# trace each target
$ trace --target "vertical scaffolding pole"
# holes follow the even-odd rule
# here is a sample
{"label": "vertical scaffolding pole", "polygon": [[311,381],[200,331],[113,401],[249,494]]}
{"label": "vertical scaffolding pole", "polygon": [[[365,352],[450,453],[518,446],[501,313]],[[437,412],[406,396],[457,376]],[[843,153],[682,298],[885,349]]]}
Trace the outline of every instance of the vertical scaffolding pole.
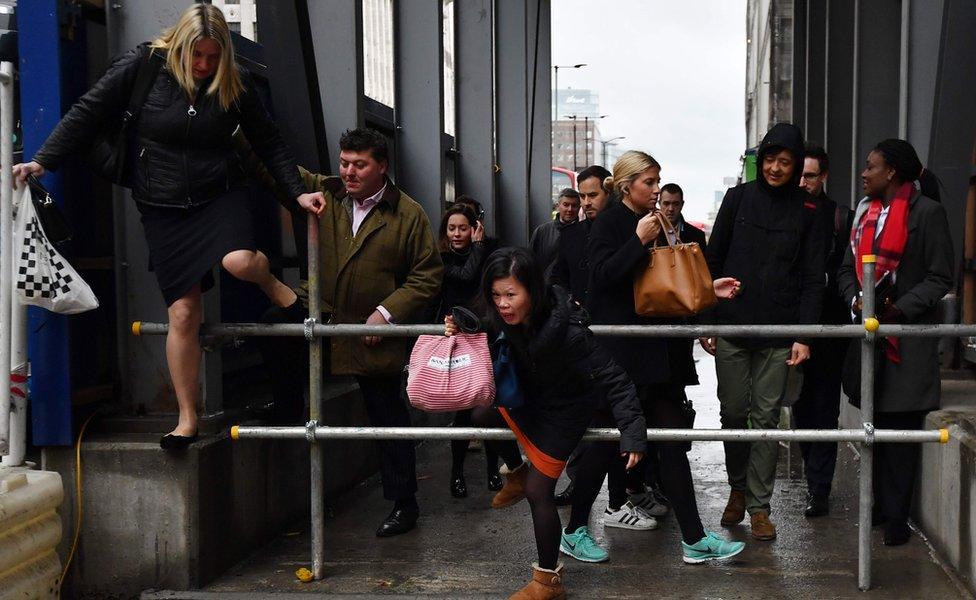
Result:
{"label": "vertical scaffolding pole", "polygon": [[305,322],[305,335],[309,343],[309,411],[308,436],[310,444],[310,461],[312,570],[315,579],[322,579],[324,575],[324,493],[322,448],[315,440],[314,432],[321,419],[322,407],[322,338],[312,335],[313,328],[321,316],[321,299],[319,265],[319,218],[315,215],[308,212],[308,289],[309,317]]}
{"label": "vertical scaffolding pole", "polygon": [[0,454],[7,454],[11,427],[11,408],[10,375],[12,370],[11,357],[13,274],[13,213],[12,209],[13,197],[12,180],[13,142],[13,63],[4,61],[0,66],[0,228],[0,301]]}
{"label": "vertical scaffolding pole", "polygon": [[865,591],[871,588],[871,543],[873,492],[873,405],[875,365],[874,352],[877,323],[875,316],[875,255],[864,255],[862,261],[862,321],[865,325],[865,335],[861,347],[861,413],[863,425],[868,440],[860,445],[859,528],[858,532],[859,560],[859,589]]}

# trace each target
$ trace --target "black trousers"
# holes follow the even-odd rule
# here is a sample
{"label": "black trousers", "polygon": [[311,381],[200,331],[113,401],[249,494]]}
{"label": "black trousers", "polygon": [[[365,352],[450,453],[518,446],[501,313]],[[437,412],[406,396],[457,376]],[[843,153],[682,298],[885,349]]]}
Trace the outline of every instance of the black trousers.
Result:
{"label": "black trousers", "polygon": [[[687,453],[692,445],[686,442],[656,442],[652,451],[656,454],[662,490],[670,502],[684,541],[689,544],[696,544],[705,534],[698,510],[697,501]],[[687,399],[683,384],[663,383],[639,386],[638,391],[648,428],[689,428],[694,425],[689,422],[682,406]],[[650,482],[652,474],[645,473]]]}
{"label": "black trousers", "polygon": [[[811,345],[811,357],[803,366],[803,382],[800,395],[793,408],[797,429],[837,429],[840,409],[841,375],[846,351],[850,342],[845,339],[815,339]],[[809,493],[813,495],[829,496],[835,469],[838,445],[833,442],[799,442]]]}
{"label": "black trousers", "polygon": [[[273,407],[270,421],[277,425],[299,425],[307,422],[308,416],[304,399],[309,387],[309,369],[308,344],[303,338],[289,337],[256,337],[255,340],[262,355],[264,364],[270,376],[272,383]],[[286,323],[290,321],[280,307],[272,306],[261,317],[262,323],[277,324]],[[329,364],[328,340],[323,340],[323,354],[324,372]]]}
{"label": "black trousers", "polygon": [[[277,423],[298,424],[306,422],[308,414],[305,408],[304,396],[308,386],[308,343],[302,338],[287,338],[259,337],[259,347],[272,380],[274,405],[272,420]],[[409,410],[401,394],[401,376],[395,375],[375,377],[356,376],[362,395],[371,426],[410,426]],[[411,498],[417,491],[415,451],[413,440],[378,440],[384,498],[394,501]],[[282,309],[273,306],[261,317],[264,323],[283,323],[288,321]],[[329,355],[327,339],[323,346],[323,372],[328,372]]]}
{"label": "black trousers", "polygon": [[[612,509],[619,509],[627,500],[625,484],[625,461],[620,455],[620,442],[602,442],[582,443],[576,448],[578,456],[576,474],[573,480],[572,508],[568,529],[572,533],[579,527],[586,525],[592,506],[602,487],[604,480],[608,481],[609,500],[607,505]],[[616,424],[611,413],[607,410],[598,410],[594,414],[590,427],[605,427],[614,428]]]}
{"label": "black trousers", "polygon": [[[887,521],[905,521],[909,518],[920,454],[920,445],[911,443],[874,444],[873,464],[874,468],[873,484],[874,494],[874,506]],[[919,430],[923,428],[924,418],[928,411],[913,411],[892,413],[874,413],[874,424],[877,429],[892,429]]]}
{"label": "black trousers", "polygon": [[[356,379],[360,387],[371,426],[380,427],[407,427],[411,426],[409,411],[401,393],[401,376],[373,377],[357,376]],[[403,500],[413,497],[417,490],[415,447],[413,440],[388,440],[377,440],[381,457],[381,472],[384,498],[388,500]]]}

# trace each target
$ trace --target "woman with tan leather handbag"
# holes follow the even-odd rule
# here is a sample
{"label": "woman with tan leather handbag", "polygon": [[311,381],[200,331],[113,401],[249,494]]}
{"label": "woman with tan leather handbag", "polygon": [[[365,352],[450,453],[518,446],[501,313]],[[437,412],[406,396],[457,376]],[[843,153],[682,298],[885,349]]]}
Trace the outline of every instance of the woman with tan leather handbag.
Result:
{"label": "woman with tan leather handbag", "polygon": [[[629,150],[614,164],[613,175],[604,182],[604,186],[619,193],[622,201],[606,209],[593,224],[587,250],[591,266],[587,307],[595,324],[660,324],[661,320],[639,315],[634,307],[634,276],[645,269],[649,259],[649,247],[664,230],[657,215],[657,202],[660,191],[660,164],[648,154]],[[679,392],[683,390],[683,381],[670,365],[667,341],[661,338],[608,338],[601,338],[601,343],[627,372],[636,385],[646,420],[649,427],[685,428],[689,426]],[[711,532],[706,532],[701,523],[687,455],[688,446],[679,442],[655,443],[658,453],[663,491],[671,503],[682,534],[683,561],[691,563],[731,556],[741,551],[742,545],[728,542]],[[727,278],[714,282],[715,296],[732,299],[738,292],[738,280]]]}

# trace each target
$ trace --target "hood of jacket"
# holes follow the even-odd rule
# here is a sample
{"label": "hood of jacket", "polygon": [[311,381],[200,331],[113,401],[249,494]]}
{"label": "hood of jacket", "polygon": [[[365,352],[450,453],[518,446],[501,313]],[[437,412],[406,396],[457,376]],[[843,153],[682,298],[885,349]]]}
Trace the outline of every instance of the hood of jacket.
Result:
{"label": "hood of jacket", "polygon": [[[798,126],[788,123],[778,123],[771,128],[764,137],[757,150],[758,183],[766,191],[777,196],[783,195],[789,186],[797,187],[800,181],[805,153],[805,144],[802,131]],[[765,155],[778,152],[785,149],[794,156],[794,171],[790,182],[778,188],[769,185],[762,173],[762,167]]]}

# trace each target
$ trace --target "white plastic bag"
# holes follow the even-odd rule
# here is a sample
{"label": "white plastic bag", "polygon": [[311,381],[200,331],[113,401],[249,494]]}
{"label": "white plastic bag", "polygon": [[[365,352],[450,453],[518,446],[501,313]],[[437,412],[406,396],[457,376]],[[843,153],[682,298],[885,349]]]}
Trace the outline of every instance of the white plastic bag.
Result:
{"label": "white plastic bag", "polygon": [[14,227],[13,249],[16,254],[15,269],[16,292],[22,303],[41,307],[60,314],[75,314],[98,308],[98,300],[88,285],[48,241],[36,215],[28,186],[24,185],[14,192],[16,213]]}

